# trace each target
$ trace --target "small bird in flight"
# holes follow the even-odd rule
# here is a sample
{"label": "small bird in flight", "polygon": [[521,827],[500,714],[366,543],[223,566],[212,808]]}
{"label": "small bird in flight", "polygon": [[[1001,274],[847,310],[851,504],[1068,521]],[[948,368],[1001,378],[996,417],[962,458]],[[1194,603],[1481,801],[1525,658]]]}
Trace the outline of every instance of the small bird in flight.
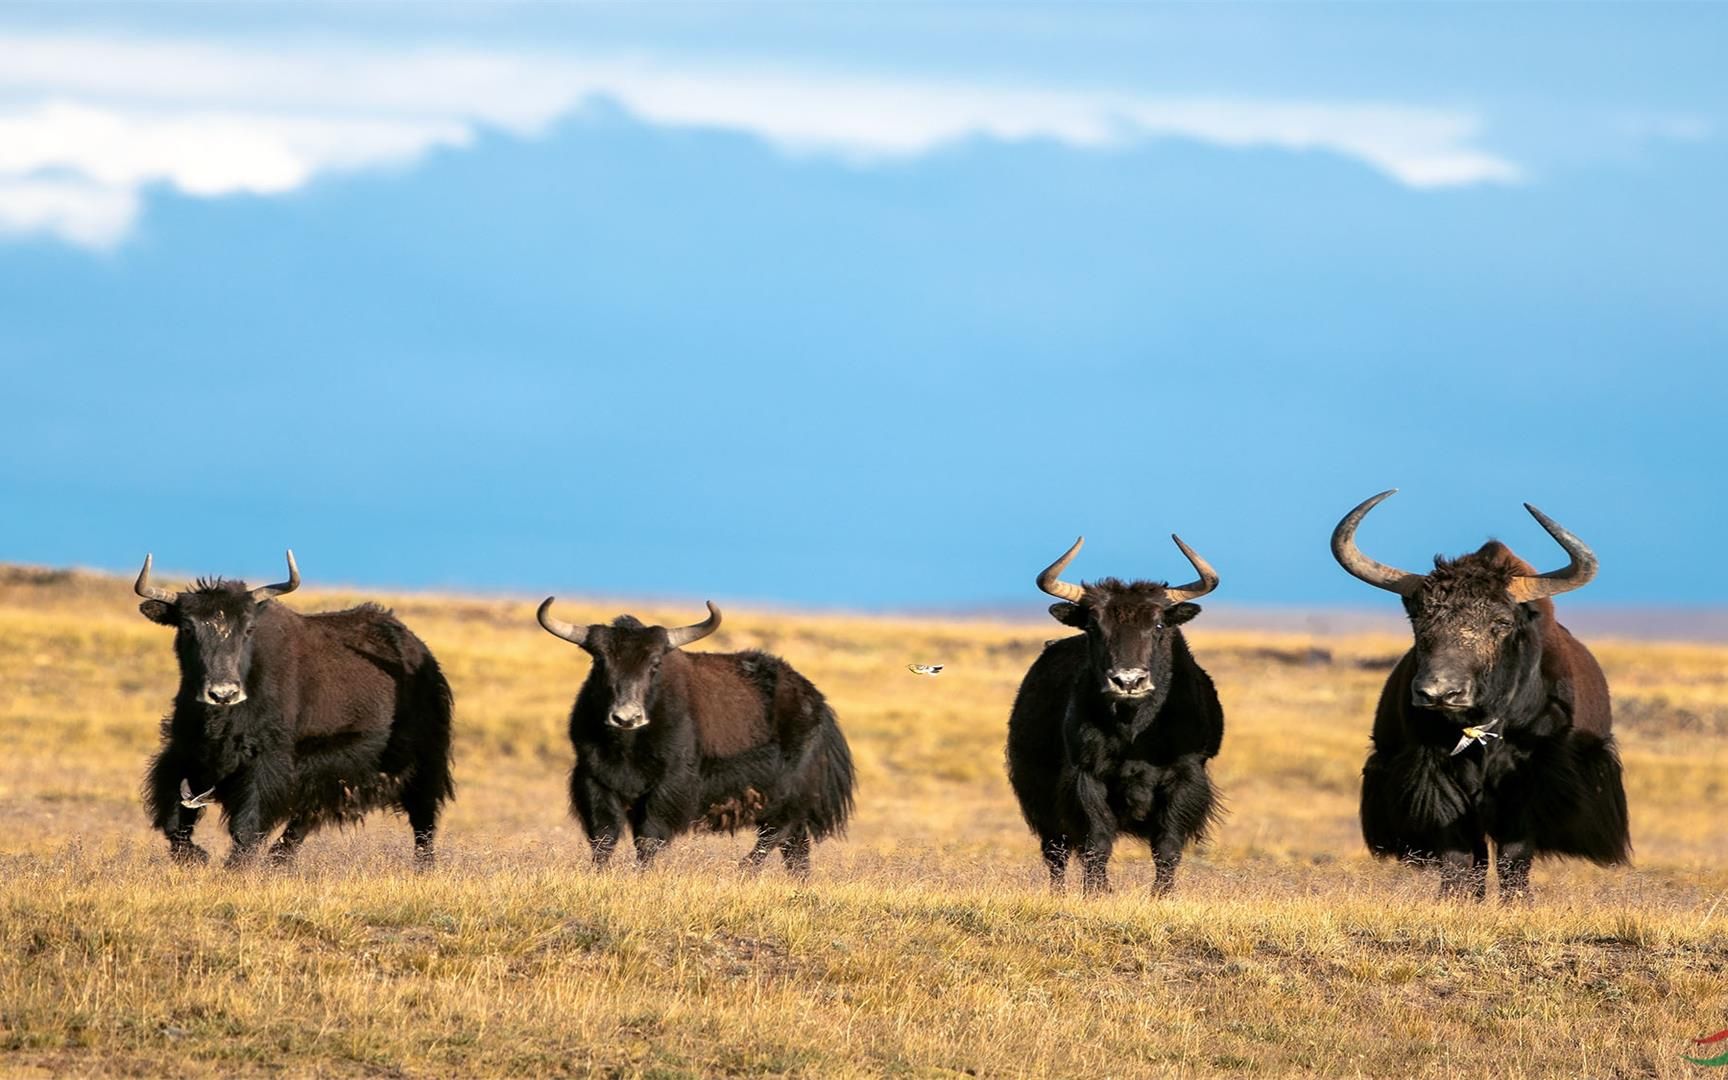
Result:
{"label": "small bird in flight", "polygon": [[934,676],[939,674],[944,670],[945,664],[914,664],[908,664],[908,669],[915,674],[930,676]]}
{"label": "small bird in flight", "polygon": [[1491,729],[1499,724],[1499,719],[1495,718],[1483,724],[1463,728],[1461,738],[1451,753],[1453,757],[1475,743],[1485,745],[1488,739],[1500,739],[1504,737]]}
{"label": "small bird in flight", "polygon": [[205,807],[212,802],[216,790],[214,786],[207,791],[198,795],[193,795],[188,781],[183,778],[180,785],[180,800],[183,807],[195,809]]}

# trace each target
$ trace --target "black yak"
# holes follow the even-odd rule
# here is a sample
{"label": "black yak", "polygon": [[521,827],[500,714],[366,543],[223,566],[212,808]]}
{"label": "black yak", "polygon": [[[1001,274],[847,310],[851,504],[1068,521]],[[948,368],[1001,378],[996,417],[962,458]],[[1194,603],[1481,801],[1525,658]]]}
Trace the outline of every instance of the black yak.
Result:
{"label": "black yak", "polygon": [[790,874],[808,875],[812,842],[842,832],[853,805],[854,773],[849,747],[822,693],[782,659],[762,652],[684,653],[681,648],[713,633],[720,626],[721,612],[710,602],[706,621],[681,628],[650,627],[625,614],[608,625],[577,626],[552,617],[550,596],[539,606],[538,620],[547,631],[586,650],[594,662],[570,713],[569,733],[577,758],[569,781],[572,808],[590,842],[594,865],[604,867],[628,824],[641,866],[646,866],[673,837],[696,827],[729,833],[753,825],[757,836],[743,866],[755,871],[777,846]]}
{"label": "black yak", "polygon": [[1610,696],[1605,677],[1591,653],[1556,621],[1552,596],[1581,587],[1596,574],[1597,559],[1583,542],[1529,504],[1525,507],[1570,556],[1567,567],[1541,575],[1497,540],[1455,560],[1436,557],[1433,571],[1419,575],[1377,563],[1358,550],[1353,536],[1363,516],[1394,491],[1386,491],[1358,505],[1338,525],[1331,540],[1335,558],[1352,576],[1402,596],[1415,641],[1387,679],[1374,720],[1372,750],[1364,767],[1360,814],[1365,843],[1375,855],[1440,866],[1442,896],[1486,897],[1489,840],[1493,840],[1502,899],[1528,897],[1531,860],[1540,855],[1577,855],[1603,865],[1625,863],[1630,854],[1627,808],[1611,726]]}
{"label": "black yak", "polygon": [[1040,589],[1062,599],[1049,610],[1058,621],[1084,632],[1049,644],[1031,667],[1019,688],[1009,721],[1007,749],[1008,776],[1030,829],[1038,836],[1053,890],[1061,890],[1070,854],[1080,855],[1084,893],[1108,891],[1108,861],[1118,834],[1138,836],[1150,844],[1155,860],[1155,891],[1168,892],[1187,843],[1203,837],[1218,806],[1206,763],[1220,751],[1224,715],[1212,680],[1194,659],[1179,628],[1201,611],[1192,601],[1216,589],[1219,578],[1209,565],[1177,537],[1172,538],[1200,576],[1186,587],[1108,578],[1082,586],[1063,582],[1059,575],[1083,545],[1083,537],[1036,578]]}
{"label": "black yak", "polygon": [[288,862],[309,833],[324,825],[351,822],[377,807],[393,807],[406,814],[413,833],[417,865],[430,865],[441,807],[453,794],[450,757],[453,700],[449,686],[428,648],[387,610],[371,605],[305,616],[273,601],[299,586],[299,572],[290,550],[287,582],[250,589],[242,582],[204,579],[179,594],[150,584],[151,558],[147,556],[135,586],[146,618],[173,628],[181,678],[171,714],[163,724],[163,746],[150,768],[143,791],[153,825],[164,833],[176,861],[205,863],[209,856],[191,837],[206,804],[220,805],[233,841],[228,864],[244,865],[278,824],[285,827],[268,852],[272,862]]}

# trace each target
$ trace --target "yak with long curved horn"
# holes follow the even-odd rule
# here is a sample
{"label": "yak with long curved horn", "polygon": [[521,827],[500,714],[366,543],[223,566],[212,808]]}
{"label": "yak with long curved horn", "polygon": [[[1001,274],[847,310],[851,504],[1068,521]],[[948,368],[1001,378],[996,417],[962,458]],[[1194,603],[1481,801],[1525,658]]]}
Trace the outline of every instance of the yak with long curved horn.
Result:
{"label": "yak with long curved horn", "polygon": [[668,642],[672,648],[679,648],[711,635],[720,627],[722,619],[721,612],[712,601],[707,601],[706,605],[709,615],[704,621],[686,626],[667,629]]}
{"label": "yak with long curved horn", "polygon": [[579,646],[584,645],[590,628],[561,620],[551,615],[550,610],[555,600],[554,596],[548,596],[538,608],[537,619],[544,629],[555,636]]}
{"label": "yak with long curved horn", "polygon": [[1524,503],[1525,508],[1569,555],[1569,563],[1561,569],[1534,576],[1525,575],[1514,578],[1507,590],[1515,601],[1522,603],[1550,597],[1579,588],[1591,581],[1597,572],[1598,562],[1591,549],[1574,535],[1530,504]]}
{"label": "yak with long curved horn", "polygon": [[1172,534],[1172,539],[1182,552],[1199,575],[1199,579],[1185,586],[1168,588],[1165,593],[1172,603],[1176,603],[1194,600],[1213,591],[1218,587],[1220,580],[1219,576],[1209,563],[1181,540],[1179,536]]}
{"label": "yak with long curved horn", "polygon": [[172,604],[177,601],[178,593],[152,585],[150,581],[153,559],[153,553],[147,555],[135,584],[135,591],[140,597]]}
{"label": "yak with long curved horn", "polygon": [[1333,537],[1333,553],[1350,574],[1401,596],[1414,633],[1411,646],[1392,668],[1377,699],[1372,726],[1372,749],[1363,765],[1360,813],[1363,837],[1371,854],[1400,861],[1438,864],[1441,897],[1486,898],[1492,861],[1502,899],[1529,898],[1531,861],[1544,855],[1581,857],[1605,866],[1626,862],[1631,853],[1626,798],[1612,727],[1612,704],[1607,680],[1592,653],[1560,623],[1546,598],[1586,585],[1597,571],[1595,555],[1577,538],[1527,503],[1526,509],[1570,556],[1566,567],[1541,574],[1499,539],[1456,557],[1436,556],[1432,571],[1420,576],[1375,563],[1356,550],[1352,534],[1366,512],[1390,495],[1389,490],[1361,504],[1341,521]]}
{"label": "yak with long curved horn", "polygon": [[257,587],[249,591],[254,602],[262,602],[292,592],[300,586],[300,577],[293,551],[289,548],[286,553],[286,559],[289,572],[288,580],[276,584]]}
{"label": "yak with long curved horn", "polygon": [[1370,585],[1408,597],[1421,586],[1425,575],[1411,573],[1373,560],[1360,551],[1354,540],[1354,535],[1362,519],[1378,504],[1396,493],[1398,489],[1388,489],[1360,503],[1341,520],[1332,534],[1331,545],[1333,556],[1347,572]]}
{"label": "yak with long curved horn", "polygon": [[1061,573],[1083,546],[1084,540],[1083,536],[1078,538],[1068,550],[1039,574],[1036,580],[1038,588],[1048,594],[1070,602],[1078,603],[1084,599],[1085,589],[1081,586],[1059,580]]}

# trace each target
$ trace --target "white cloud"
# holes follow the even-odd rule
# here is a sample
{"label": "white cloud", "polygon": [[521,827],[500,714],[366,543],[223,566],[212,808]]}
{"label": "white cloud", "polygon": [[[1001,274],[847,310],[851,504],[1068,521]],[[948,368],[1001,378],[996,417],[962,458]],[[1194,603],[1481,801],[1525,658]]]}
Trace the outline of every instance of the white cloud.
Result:
{"label": "white cloud", "polygon": [[1107,148],[1153,138],[1186,138],[1224,146],[1319,150],[1357,159],[1405,185],[1421,188],[1515,181],[1518,166],[1473,144],[1481,123],[1469,112],[1418,106],[1160,98],[1125,92],[1022,88],[963,82],[681,64],[637,58],[586,58],[442,48],[267,47],[256,44],[0,35],[0,231],[44,231],[87,247],[113,245],[131,230],[145,185],[166,184],[196,196],[293,191],[321,173],[410,161],[431,148],[466,145],[483,124],[530,136],[588,100],[604,96],[648,123],[746,132],[791,151],[834,154],[859,162],[921,154],[964,138],[1050,139],[1085,148]]}
{"label": "white cloud", "polygon": [[21,180],[0,176],[0,237],[10,234],[46,233],[86,247],[106,247],[129,229],[137,214],[137,198],[133,191],[91,184],[77,179]]}

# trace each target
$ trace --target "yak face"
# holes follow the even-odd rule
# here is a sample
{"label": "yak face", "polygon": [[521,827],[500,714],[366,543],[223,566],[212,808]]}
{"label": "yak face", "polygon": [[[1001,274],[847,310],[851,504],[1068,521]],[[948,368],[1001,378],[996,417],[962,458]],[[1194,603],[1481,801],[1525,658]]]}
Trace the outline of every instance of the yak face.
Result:
{"label": "yak face", "polygon": [[628,732],[648,724],[649,706],[655,694],[660,666],[666,655],[673,651],[665,628],[645,625],[631,615],[621,615],[609,626],[591,627],[582,646],[594,659],[594,678],[604,680],[609,705],[605,721],[611,726]]}
{"label": "yak face", "polygon": [[1171,537],[1200,576],[1193,583],[1180,587],[1148,582],[1126,583],[1111,577],[1086,585],[1062,581],[1060,575],[1084,544],[1083,537],[1036,577],[1039,589],[1062,600],[1048,609],[1058,621],[1087,632],[1094,681],[1100,693],[1115,701],[1136,701],[1167,689],[1174,660],[1173,645],[1179,635],[1175,628],[1198,614],[1201,608],[1190,602],[1216,589],[1220,579],[1210,565],[1178,537]]}
{"label": "yak face", "polygon": [[1532,571],[1500,542],[1492,541],[1474,553],[1454,560],[1436,559],[1435,569],[1403,601],[1413,627],[1415,667],[1411,685],[1412,705],[1455,714],[1488,707],[1511,696],[1529,657],[1539,656],[1541,623],[1553,606],[1545,599],[1519,603],[1509,591],[1513,579]]}
{"label": "yak face", "polygon": [[150,599],[140,605],[141,612],[152,621],[177,628],[175,647],[185,687],[196,687],[195,699],[204,704],[220,707],[234,706],[246,700],[245,687],[253,659],[253,635],[261,602],[253,600],[245,584],[218,580],[198,582],[193,589],[182,593],[172,602]]}
{"label": "yak face", "polygon": [[1411,705],[1461,715],[1469,711],[1488,712],[1510,699],[1533,663],[1540,663],[1542,626],[1553,614],[1552,597],[1587,585],[1597,572],[1597,557],[1580,539],[1527,502],[1524,507],[1569,556],[1566,566],[1540,575],[1502,543],[1492,540],[1474,553],[1452,560],[1437,557],[1431,573],[1418,574],[1376,561],[1360,550],[1354,536],[1366,514],[1397,491],[1393,488],[1363,501],[1343,518],[1332,533],[1332,553],[1342,567],[1359,580],[1401,596],[1413,625],[1416,669],[1412,678]]}
{"label": "yak face", "polygon": [[718,607],[708,602],[709,616],[704,622],[682,627],[646,626],[631,615],[620,615],[609,625],[580,626],[557,619],[549,613],[555,598],[549,597],[540,606],[537,617],[545,630],[584,649],[594,660],[594,670],[589,678],[602,680],[607,692],[606,724],[627,732],[646,726],[657,694],[659,670],[666,656],[678,648],[712,634],[722,622]]}
{"label": "yak face", "polygon": [[1085,631],[1088,641],[1091,671],[1099,693],[1116,701],[1132,701],[1147,697],[1170,682],[1176,627],[1192,619],[1202,609],[1191,602],[1171,602],[1165,585],[1141,582],[1127,584],[1113,578],[1086,585],[1084,598],[1078,602],[1061,602],[1051,605],[1050,612],[1061,623]]}
{"label": "yak face", "polygon": [[300,578],[292,550],[286,552],[289,577],[285,582],[249,589],[244,583],[221,580],[200,580],[189,590],[177,593],[151,585],[152,556],[147,555],[134,589],[145,600],[139,610],[152,621],[177,628],[176,651],[182,671],[182,687],[196,687],[195,700],[214,707],[231,707],[246,700],[245,688],[253,661],[253,634],[262,605],[297,588]]}

